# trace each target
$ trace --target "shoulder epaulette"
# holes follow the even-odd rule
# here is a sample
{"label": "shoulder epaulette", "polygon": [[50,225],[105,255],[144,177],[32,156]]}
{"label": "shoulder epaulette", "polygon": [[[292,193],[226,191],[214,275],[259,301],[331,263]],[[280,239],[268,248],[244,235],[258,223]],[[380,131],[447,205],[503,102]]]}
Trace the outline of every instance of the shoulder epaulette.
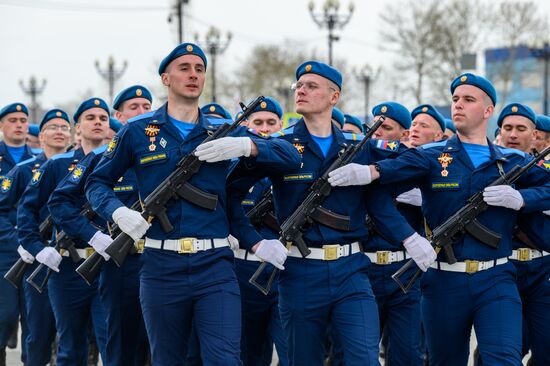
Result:
{"label": "shoulder epaulette", "polygon": [[108,146],[108,144],[105,144],[97,148],[92,151],[95,155],[99,155],[104,153],[106,150]]}
{"label": "shoulder epaulette", "polygon": [[448,143],[445,141],[437,141],[439,142],[434,142],[430,143],[420,146],[422,149],[426,149],[431,148],[444,146]]}
{"label": "shoulder epaulette", "polygon": [[292,134],[294,129],[294,125],[283,130],[276,132],[270,135],[273,137],[277,137],[284,136],[290,134]]}
{"label": "shoulder epaulette", "polygon": [[528,154],[517,149],[513,148],[506,148],[499,146],[495,145],[496,148],[500,149],[501,152],[505,155],[518,155],[522,157],[527,157]]}
{"label": "shoulder epaulette", "polygon": [[131,118],[126,122],[129,123],[130,123],[144,119],[152,117],[155,111],[151,111]]}
{"label": "shoulder epaulette", "polygon": [[359,141],[363,140],[365,136],[363,134],[359,134],[347,132],[343,132],[344,137],[349,141]]}
{"label": "shoulder epaulette", "polygon": [[16,164],[16,166],[21,166],[32,162],[36,160],[37,159],[36,157],[32,157],[32,158],[27,159]]}
{"label": "shoulder epaulette", "polygon": [[51,157],[51,160],[56,160],[64,158],[70,158],[74,157],[74,151],[75,150],[71,151],[54,155],[55,156]]}

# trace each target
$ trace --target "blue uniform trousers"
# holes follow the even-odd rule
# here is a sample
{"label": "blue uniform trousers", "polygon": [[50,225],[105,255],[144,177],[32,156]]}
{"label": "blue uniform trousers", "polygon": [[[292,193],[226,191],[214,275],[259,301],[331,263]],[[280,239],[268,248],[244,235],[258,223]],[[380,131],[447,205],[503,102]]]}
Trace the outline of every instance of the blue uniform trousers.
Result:
{"label": "blue uniform trousers", "polygon": [[324,364],[324,339],[329,325],[342,344],[344,361],[347,366],[379,365],[378,356],[379,328],[378,311],[367,273],[370,261],[362,252],[333,261],[326,261],[289,257],[285,263],[285,270],[280,272],[279,283],[279,303],[281,320],[288,344],[289,365],[304,366],[319,366]]}
{"label": "blue uniform trousers", "polygon": [[47,287],[42,293],[38,293],[30,284],[26,282],[26,279],[38,265],[36,260],[33,265],[27,270],[22,283],[26,304],[26,316],[28,329],[28,333],[25,340],[28,351],[25,366],[43,366],[49,363],[51,358],[52,343],[54,342],[56,336],[55,321],[50,302]]}
{"label": "blue uniform trousers", "polygon": [[87,362],[88,344],[86,331],[90,318],[94,329],[97,344],[104,363],[105,362],[106,326],[106,313],[100,301],[97,286],[97,280],[90,286],[74,271],[83,262],[73,263],[71,259],[64,257],[59,268],[61,272],[52,275],[48,283],[49,296],[56,322],[56,328],[59,335],[59,343],[57,361],[57,366],[86,366]]}
{"label": "blue uniform trousers", "polygon": [[515,280],[515,268],[510,262],[490,269],[471,274],[442,271],[431,269],[423,275],[421,286],[422,296],[421,301],[423,321],[428,349],[430,366],[440,366],[467,365],[469,353],[469,342],[473,324],[479,348],[479,356],[484,366],[493,365],[521,365],[521,303]]}
{"label": "blue uniform trousers", "polygon": [[[22,288],[16,289],[3,277],[6,273],[17,260],[18,258],[6,255],[5,258],[1,258],[0,269],[0,349],[4,349],[10,336],[21,315],[21,325],[22,329],[21,344],[22,349],[21,358],[22,362],[26,362],[27,352],[25,341],[28,332],[28,328],[26,320],[26,312],[25,307],[24,292]],[[5,253],[0,253],[1,256]]]}
{"label": "blue uniform trousers", "polygon": [[550,365],[550,255],[525,262],[512,261],[516,268],[517,272],[517,283],[521,298],[523,310],[523,344],[522,355],[524,356],[531,348],[532,354],[532,359],[535,365]]}
{"label": "blue uniform trousers", "polygon": [[[286,339],[283,334],[278,305],[278,290],[276,281],[267,297],[247,281],[259,267],[259,262],[235,259],[235,265],[241,293],[243,326],[242,330],[241,355],[244,366],[271,366],[273,345],[275,343],[280,366],[288,366]],[[271,267],[261,275],[268,277],[271,272]],[[259,283],[266,283],[268,278],[258,278]]]}
{"label": "blue uniform trousers", "polygon": [[101,302],[106,312],[107,320],[106,365],[126,365],[130,366],[142,365],[147,352],[147,342],[145,329],[139,301],[139,271],[141,267],[140,254],[128,255],[122,267],[118,268],[113,261],[106,262],[101,272],[99,282],[99,293]]}
{"label": "blue uniform trousers", "polygon": [[152,353],[152,363],[156,366],[184,365],[192,320],[196,326],[195,328],[199,341],[203,365],[242,365],[240,358],[241,313],[240,294],[234,268],[232,251],[227,247],[190,254],[180,254],[170,251],[146,248],[142,256],[142,266],[140,278],[140,300]]}
{"label": "blue uniform trousers", "polygon": [[[388,345],[386,351],[386,360],[391,366],[406,365],[423,365],[423,351],[421,347],[421,329],[420,288],[418,280],[406,295],[390,276],[406,263],[402,261],[385,265],[372,264],[369,268],[369,277],[378,306],[381,330],[385,328],[388,338]],[[418,269],[414,265],[408,272],[414,273]],[[407,272],[402,278],[407,277]]]}

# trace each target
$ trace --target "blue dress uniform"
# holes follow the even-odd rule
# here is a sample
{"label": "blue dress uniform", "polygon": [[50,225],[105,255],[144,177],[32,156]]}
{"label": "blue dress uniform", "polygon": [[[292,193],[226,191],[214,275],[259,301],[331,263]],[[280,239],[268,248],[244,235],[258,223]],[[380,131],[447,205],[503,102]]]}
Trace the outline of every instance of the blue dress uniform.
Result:
{"label": "blue dress uniform", "polygon": [[[75,271],[79,263],[75,263],[68,257],[64,257],[59,267],[59,273],[53,274],[48,283],[48,291],[56,322],[56,328],[59,335],[59,346],[57,356],[57,365],[82,365],[86,363],[87,353],[86,329],[91,316],[98,346],[103,357],[105,353],[106,331],[105,312],[99,300],[96,283],[89,287]],[[77,174],[75,170],[78,163],[84,156],[84,151],[80,148],[76,150],[54,156],[35,172],[21,199],[17,214],[19,243],[34,256],[44,247],[38,235],[39,213],[42,207],[46,206],[49,196],[66,176],[69,178]],[[86,257],[90,252],[88,244],[75,238],[75,246],[78,250],[81,257]],[[105,222],[97,221],[98,226]]]}
{"label": "blue dress uniform", "polygon": [[[278,305],[278,287],[276,281],[267,297],[254,286],[249,283],[250,278],[256,270],[260,261],[254,254],[239,247],[235,252],[235,266],[241,292],[243,327],[242,332],[241,353],[244,366],[267,366],[271,364],[272,359],[273,343],[276,348],[280,366],[288,365],[287,355],[288,349],[282,329]],[[251,188],[241,203],[245,212],[253,208],[262,198],[266,191],[271,191],[271,182],[267,179],[262,179]],[[278,232],[262,224],[256,228],[264,239],[278,239]],[[269,271],[265,271],[259,281],[264,284],[270,275]]]}
{"label": "blue dress uniform", "polygon": [[[101,301],[106,311],[107,328],[106,359],[105,365],[139,365],[138,360],[146,354],[146,335],[139,300],[139,287],[138,276],[140,268],[140,254],[129,255],[120,269],[113,261],[106,262],[101,270],[98,289]],[[73,175],[63,179],[51,196],[48,205],[54,219],[66,233],[73,237],[78,237],[87,243],[98,230],[84,217],[79,215],[82,204],[85,200],[85,194],[84,187],[86,179],[100,160],[107,147],[106,145],[92,151],[76,165]],[[115,194],[128,208],[139,199],[136,178],[133,170],[128,170],[117,182],[114,188]],[[74,172],[81,172],[75,177]]]}
{"label": "blue dress uniform", "polygon": [[[167,215],[174,228],[168,233],[163,231],[158,221],[154,219],[147,233],[140,275],[140,300],[152,352],[152,363],[159,366],[183,363],[185,356],[180,350],[185,349],[192,319],[200,341],[201,356],[204,364],[240,364],[239,344],[240,338],[240,303],[238,283],[233,268],[233,253],[228,247],[229,223],[227,217],[225,182],[230,162],[222,161],[217,163],[205,163],[189,182],[196,187],[218,196],[217,208],[213,211],[204,209],[182,199],[171,201],[167,207]],[[114,195],[112,188],[120,176],[131,167],[135,171],[141,196],[145,198],[173,171],[180,158],[190,153],[225,120],[219,119],[208,120],[200,111],[198,122],[184,139],[175,125],[169,121],[166,104],[159,110],[137,117],[115,136],[103,158],[87,180],[86,194],[95,211],[104,217],[110,219],[114,211],[123,205]],[[240,126],[233,135],[252,137],[260,154],[255,158],[242,159],[243,163],[251,167],[286,171],[299,165],[299,156],[290,145],[281,141],[261,138]],[[199,245],[210,250],[194,250]],[[184,243],[192,243],[194,248],[188,248]],[[178,252],[176,242],[181,244]]]}
{"label": "blue dress uniform", "polygon": [[[383,196],[381,190],[377,190],[377,205],[372,205],[365,187],[354,186],[333,188],[330,195],[323,203],[323,207],[338,214],[350,216],[350,231],[341,231],[314,223],[307,227],[303,237],[307,245],[313,252],[310,258],[302,258],[294,245],[285,263],[285,269],[279,273],[279,301],[280,315],[289,348],[289,365],[322,365],[324,361],[324,342],[326,331],[329,326],[343,348],[344,363],[348,366],[378,364],[379,321],[376,303],[367,274],[370,260],[362,253],[358,242],[368,239],[368,231],[365,225],[365,218],[368,210],[384,234],[402,240],[415,232],[400,217],[391,215],[394,209],[390,194]],[[363,136],[354,134],[344,134],[333,124],[332,129],[333,140],[326,158],[307,129],[304,121],[300,120],[297,124],[274,135],[291,142],[302,155],[302,166],[289,174],[279,175],[269,174],[273,189],[276,215],[280,223],[290,216],[306,196],[311,183],[325,172],[341,150],[349,143],[360,140]],[[399,144],[381,140],[368,143],[354,161],[361,163],[378,160],[391,155],[399,148]],[[256,242],[258,233],[243,225],[235,235],[245,244]],[[384,213],[392,220],[392,228],[377,219],[377,213]],[[335,256],[329,254],[334,244],[341,244]],[[379,206],[380,202],[385,202],[386,206]]]}
{"label": "blue dress uniform", "polygon": [[[507,258],[512,252],[512,232],[518,212],[502,207],[489,206],[477,219],[491,230],[502,235],[499,249],[490,248],[469,235],[459,238],[453,246],[456,257],[463,267],[462,273],[448,270],[446,262],[435,262],[423,277],[421,285],[422,297],[421,303],[424,329],[427,337],[430,365],[466,365],[468,357],[471,326],[475,327],[481,359],[486,365],[521,365],[521,304],[515,281],[515,270]],[[523,165],[531,159],[525,154],[515,149],[507,149],[488,143],[489,160],[475,168],[465,148],[456,135],[447,141],[439,142],[408,150],[395,159],[377,162],[381,184],[403,182],[418,185],[422,192],[423,200],[423,210],[429,228],[435,228],[467,203],[468,198],[483,189],[499,177],[499,166],[504,171],[508,171],[516,165]],[[524,198],[523,212],[540,211],[550,207],[550,174],[535,166],[515,183]],[[445,261],[444,256],[440,254],[439,259]]]}
{"label": "blue dress uniform", "polygon": [[[17,253],[17,242],[15,226],[15,210],[10,210],[8,216],[4,218],[5,222],[0,227],[0,334],[0,352],[5,349],[8,339],[17,323],[20,313],[22,316],[23,340],[27,333],[25,318],[24,301],[22,289],[17,290],[8,282],[3,277],[9,269],[19,257]],[[30,148],[24,144],[22,156],[16,161],[10,153],[10,148],[2,140],[0,143],[0,180],[19,162],[27,160],[34,156]],[[26,359],[26,347],[23,341],[22,358]]]}
{"label": "blue dress uniform", "polygon": [[[55,323],[47,291],[40,294],[25,281],[26,277],[37,267],[36,261],[27,271],[20,288],[24,292],[25,306],[25,316],[28,330],[28,334],[24,339],[27,351],[28,349],[25,365],[30,366],[42,366],[50,361],[51,353],[51,345],[55,338]],[[20,162],[4,177],[0,191],[0,227],[15,226],[15,223],[18,201],[35,171],[41,167],[47,159],[43,153],[36,157]],[[49,215],[45,206],[40,211],[40,220],[41,222]],[[13,244],[18,245],[17,237],[15,236]],[[11,249],[16,252],[15,248]]]}

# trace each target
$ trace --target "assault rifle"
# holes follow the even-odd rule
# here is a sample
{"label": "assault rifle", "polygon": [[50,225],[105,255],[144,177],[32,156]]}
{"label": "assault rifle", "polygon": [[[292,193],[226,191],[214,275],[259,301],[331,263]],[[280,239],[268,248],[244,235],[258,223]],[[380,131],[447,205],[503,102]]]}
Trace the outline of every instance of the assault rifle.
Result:
{"label": "assault rifle", "polygon": [[[294,244],[299,250],[301,255],[305,258],[311,253],[303,239],[303,234],[306,224],[316,221],[326,226],[339,230],[349,230],[349,218],[329,211],[320,206],[331,193],[332,187],[328,181],[329,173],[334,170],[350,163],[384,121],[386,117],[380,116],[368,132],[360,143],[348,145],[324,173],[313,183],[309,189],[309,193],[302,203],[296,209],[291,216],[287,218],[281,227],[279,240],[287,245],[287,248]],[[248,281],[266,295],[268,294],[277,273],[278,269],[274,267],[265,286],[257,282],[258,278],[267,266],[267,262],[262,262],[259,267]]]}
{"label": "assault rifle", "polygon": [[253,208],[248,211],[246,215],[249,219],[251,224],[257,227],[262,226],[262,225],[274,231],[278,232],[280,231],[280,227],[275,216],[273,212],[274,208],[273,197],[271,189],[267,189],[264,193],[259,201],[255,204]]}
{"label": "assault rifle", "polygon": [[[159,222],[165,232],[169,232],[174,229],[168,218],[166,211],[166,205],[172,199],[182,198],[200,206],[212,210],[216,209],[218,196],[200,190],[189,183],[189,181],[199,170],[204,162],[199,160],[195,155],[195,149],[193,151],[179,160],[174,171],[159,184],[156,189],[145,198],[143,205],[142,217],[149,222],[156,218]],[[122,231],[106,249],[106,253],[110,255],[113,261],[119,266],[121,266],[134,244],[134,240],[128,235]],[[246,120],[256,107],[260,105],[264,98],[260,96],[247,106],[241,105],[243,112],[232,124],[225,124],[219,128],[211,135],[206,138],[202,143],[218,139],[227,136],[235,130],[243,120]]]}
{"label": "assault rifle", "polygon": [[[477,217],[490,206],[483,200],[483,190],[478,192],[468,199],[467,204],[450,217],[442,224],[432,231],[431,243],[437,253],[443,248],[449,264],[456,263],[456,259],[451,245],[458,240],[460,236],[467,233],[474,237],[483,243],[497,249],[500,242],[500,235],[491,231],[482,225],[477,221]],[[523,167],[517,165],[508,172],[494,181],[488,186],[507,185],[511,185],[542,158],[535,158]],[[414,264],[414,259],[410,260],[391,276],[405,293],[407,293],[421,273],[419,268],[405,285],[399,278]],[[544,150],[540,156],[544,156],[550,152],[550,146]]]}

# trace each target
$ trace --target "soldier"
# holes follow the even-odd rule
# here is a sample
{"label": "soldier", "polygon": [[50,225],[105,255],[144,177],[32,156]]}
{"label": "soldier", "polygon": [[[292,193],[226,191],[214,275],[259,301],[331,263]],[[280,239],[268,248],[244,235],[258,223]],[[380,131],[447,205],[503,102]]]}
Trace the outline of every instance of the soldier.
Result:
{"label": "soldier", "polygon": [[[1,244],[0,248],[0,363],[5,359],[5,349],[9,339],[17,325],[20,314],[22,315],[24,324],[24,303],[22,289],[18,291],[11,284],[2,278],[17,258],[14,224],[1,227],[0,236]],[[25,144],[28,128],[28,109],[23,103],[11,103],[0,110],[0,126],[3,133],[3,140],[0,144],[0,180],[18,163],[33,157],[32,149]],[[22,360],[26,359],[26,346],[22,341]],[[23,324],[22,340],[26,335],[26,325]],[[11,212],[10,222],[15,223],[14,213]]]}
{"label": "soldier", "polygon": [[344,123],[345,121],[342,131],[347,132],[358,134],[363,134],[364,132],[363,125],[358,117],[352,115],[346,114],[344,116]]}
{"label": "soldier", "polygon": [[[109,121],[109,109],[106,103],[98,98],[91,98],[81,103],[73,117],[75,125],[81,136],[81,147],[76,150],[54,156],[37,170],[20,200],[17,216],[19,243],[39,262],[55,272],[47,283],[51,305],[54,313],[59,341],[57,360],[57,366],[72,365],[85,365],[87,358],[87,339],[86,329],[90,318],[95,332],[97,344],[103,359],[105,359],[106,325],[105,321],[106,313],[100,301],[96,282],[90,288],[74,271],[79,264],[70,259],[67,250],[60,253],[51,246],[44,246],[38,234],[40,211],[46,204],[51,194],[64,177],[82,174],[76,167],[80,160],[88,153],[102,144],[108,131]],[[71,238],[75,243],[76,250],[81,259],[85,259],[93,252],[90,244],[76,238]],[[103,221],[96,219],[95,224],[99,226],[105,226]],[[60,226],[56,226],[58,232]]]}
{"label": "soldier", "polygon": [[32,150],[38,154],[41,152],[41,148],[39,139],[40,127],[37,125],[33,124],[29,124],[28,132],[27,136],[26,141],[27,146],[31,147]]}
{"label": "soldier", "polygon": [[[512,255],[509,257],[517,270],[517,284],[521,299],[523,311],[523,328],[522,357],[526,355],[531,348],[532,354],[531,360],[536,365],[543,365],[550,364],[550,281],[550,260],[548,248],[543,246],[546,239],[537,240],[540,236],[549,238],[548,225],[539,223],[543,221],[548,222],[550,219],[540,212],[538,213],[520,214],[519,224],[514,230]],[[524,104],[512,103],[503,108],[499,116],[497,123],[501,130],[502,146],[517,149],[530,154],[535,132],[537,117],[533,110]],[[540,166],[550,171],[550,165],[543,161]]]}
{"label": "soldier", "polygon": [[422,191],[424,212],[428,227],[435,228],[466,204],[469,197],[481,190],[489,208],[478,217],[478,221],[502,236],[497,250],[469,235],[458,238],[453,246],[457,262],[450,265],[442,253],[434,264],[435,253],[431,246],[422,244],[416,252],[408,252],[423,271],[433,267],[422,278],[422,313],[431,365],[467,365],[471,327],[475,327],[481,360],[486,365],[521,365],[521,302],[515,282],[515,269],[508,259],[512,249],[512,233],[518,210],[529,212],[550,209],[550,176],[539,167],[534,167],[517,181],[514,188],[508,185],[487,186],[515,166],[525,164],[531,159],[520,151],[501,148],[490,143],[486,136],[487,125],[496,104],[496,91],[488,79],[469,73],[459,75],[451,84],[453,121],[457,129],[457,135],[448,140],[408,150],[395,159],[382,161],[368,167],[351,164],[335,171],[330,175],[333,186],[362,185],[379,178],[381,184],[407,181],[418,185]]}
{"label": "soldier", "polygon": [[[393,204],[389,196],[376,193],[370,194],[358,187],[333,190],[323,203],[325,209],[343,216],[349,225],[349,230],[337,230],[324,220],[314,221],[304,229],[303,239],[311,253],[304,259],[295,245],[291,245],[289,256],[279,278],[279,304],[281,320],[288,343],[289,365],[322,365],[324,360],[324,341],[327,327],[331,327],[331,332],[341,346],[345,365],[378,364],[378,346],[379,334],[376,304],[366,272],[369,264],[368,258],[361,253],[360,242],[368,237],[365,221],[367,208],[380,210],[395,219]],[[313,181],[324,173],[347,144],[362,139],[360,135],[342,133],[331,121],[332,110],[340,98],[342,78],[338,70],[317,61],[307,61],[296,69],[295,99],[296,111],[304,117],[295,125],[278,133],[281,139],[291,141],[302,156],[302,167],[287,175],[268,174],[272,183],[278,221],[282,223],[292,214],[305,198]],[[382,141],[367,144],[355,160],[366,162],[398,152],[399,144]],[[382,232],[399,241],[415,237],[413,229],[395,220],[390,230],[387,222],[377,222]],[[237,237],[246,241],[251,235],[250,228],[242,227],[242,232],[237,233]]]}
{"label": "soldier", "polygon": [[332,111],[332,113],[331,117],[332,121],[338,129],[342,130],[344,126],[345,120],[344,114],[337,108],[335,106]]}
{"label": "soldier", "polygon": [[424,104],[415,108],[411,113],[412,122],[409,131],[409,143],[414,147],[420,146],[429,143],[442,140],[446,129],[446,126],[444,118],[432,105]]}
{"label": "soldier", "polygon": [[389,115],[379,129],[374,134],[374,138],[382,140],[407,141],[412,120],[410,113],[407,108],[400,104],[395,102],[385,102],[376,106],[372,109],[372,113],[375,119],[381,115]]}
{"label": "soldier", "polygon": [[[24,190],[35,172],[51,157],[64,151],[69,144],[71,136],[69,118],[65,112],[59,109],[52,109],[45,114],[39,126],[40,132],[38,137],[44,152],[37,156],[18,163],[4,178],[0,198],[0,226],[10,225],[15,226],[15,219],[18,202]],[[50,361],[52,343],[55,339],[55,324],[47,291],[40,294],[24,281],[21,286],[24,293],[28,334],[25,341],[28,352],[25,364],[29,366],[43,366]],[[22,260],[31,265],[34,261],[34,257],[20,245],[17,250]],[[44,221],[48,213],[44,206],[40,213],[40,222]],[[27,276],[37,267],[36,263],[27,272]],[[15,231],[13,244],[18,243]],[[13,223],[8,219],[13,217]]]}
{"label": "soldier", "polygon": [[[196,44],[184,43],[175,48],[160,64],[159,71],[163,84],[168,90],[168,102],[158,110],[135,119],[114,138],[104,156],[87,181],[86,194],[95,211],[107,219],[116,222],[120,229],[135,240],[140,239],[147,231],[140,275],[140,299],[152,353],[152,363],[157,366],[183,364],[190,327],[193,320],[198,335],[203,364],[240,365],[240,301],[238,284],[233,268],[233,255],[228,243],[229,225],[227,215],[225,182],[231,159],[243,157],[242,162],[250,169],[284,171],[297,168],[300,158],[290,144],[263,137],[239,127],[233,135],[197,146],[220,126],[215,119],[207,119],[199,109],[198,100],[204,87],[207,58]],[[178,160],[196,149],[198,158],[206,162],[188,183],[217,197],[216,208],[212,210],[198,206],[184,199],[170,201],[166,213],[173,228],[169,233],[163,230],[158,220],[153,220],[151,226],[138,212],[128,209],[115,196],[112,188],[121,175],[131,167],[135,170],[142,198],[147,197],[175,168]],[[283,261],[287,251],[264,241],[258,245],[267,254],[262,257],[273,262]]]}
{"label": "soldier", "polygon": [[532,148],[535,155],[542,151],[545,147],[550,145],[550,117],[543,115],[538,115],[536,125],[535,138],[533,141]]}
{"label": "soldier", "polygon": [[224,107],[217,103],[210,103],[201,107],[201,112],[206,115],[215,117],[220,118],[228,119],[230,120],[232,119],[231,115]]}
{"label": "soldier", "polygon": [[456,129],[452,121],[452,119],[445,118],[445,124],[446,128],[444,133],[444,137],[443,139],[445,140],[450,138],[456,134]]}

